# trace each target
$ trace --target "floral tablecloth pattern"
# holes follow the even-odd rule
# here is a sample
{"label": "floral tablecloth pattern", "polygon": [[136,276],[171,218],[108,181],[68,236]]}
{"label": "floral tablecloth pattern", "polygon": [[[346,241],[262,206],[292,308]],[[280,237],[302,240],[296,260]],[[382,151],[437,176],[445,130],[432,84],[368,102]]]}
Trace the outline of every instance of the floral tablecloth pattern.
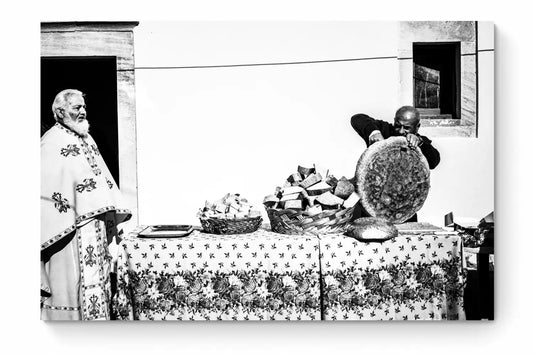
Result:
{"label": "floral tablecloth pattern", "polygon": [[286,236],[262,230],[249,234],[233,235],[212,235],[195,231],[187,237],[160,239],[136,237],[145,226],[140,226],[121,242],[119,249],[117,276],[117,293],[114,298],[114,311],[118,319],[125,320],[321,320],[319,261],[319,249],[318,238],[313,236]]}
{"label": "floral tablecloth pattern", "polygon": [[403,232],[397,238],[379,243],[366,243],[341,235],[326,235],[320,237],[320,254],[322,285],[323,318],[327,320],[416,320],[465,319],[463,304],[463,292],[466,278],[463,271],[462,244],[460,236],[453,234]]}

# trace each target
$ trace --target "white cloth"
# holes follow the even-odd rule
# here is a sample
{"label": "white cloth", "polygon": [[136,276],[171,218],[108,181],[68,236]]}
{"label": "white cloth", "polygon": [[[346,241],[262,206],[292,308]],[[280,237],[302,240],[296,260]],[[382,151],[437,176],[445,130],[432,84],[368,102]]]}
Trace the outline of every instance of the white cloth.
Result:
{"label": "white cloth", "polygon": [[[117,226],[131,217],[131,213],[123,206],[120,192],[99,151],[92,137],[83,138],[57,122],[41,139],[41,304],[46,314],[42,314],[42,319],[99,319],[101,315],[93,311],[91,317],[88,307],[84,316],[84,308],[88,305],[83,292],[97,288],[105,289],[108,282],[110,264],[106,266],[109,253],[108,247],[117,233]],[[99,272],[89,271],[93,266],[99,268]],[[59,315],[54,315],[54,311],[61,311]],[[71,313],[66,317],[64,310]]]}

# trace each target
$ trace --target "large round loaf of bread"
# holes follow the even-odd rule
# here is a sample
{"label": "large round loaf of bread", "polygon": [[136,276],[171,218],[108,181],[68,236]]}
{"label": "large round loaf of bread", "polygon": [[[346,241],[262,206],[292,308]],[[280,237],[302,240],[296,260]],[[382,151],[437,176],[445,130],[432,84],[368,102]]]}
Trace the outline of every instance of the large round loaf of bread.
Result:
{"label": "large round loaf of bread", "polygon": [[361,155],[356,168],[356,186],[364,208],[371,216],[384,218],[393,223],[401,223],[412,217],[423,205],[427,197],[430,186],[430,172],[428,162],[418,147],[409,147],[405,137],[391,137],[385,140],[374,143]]}

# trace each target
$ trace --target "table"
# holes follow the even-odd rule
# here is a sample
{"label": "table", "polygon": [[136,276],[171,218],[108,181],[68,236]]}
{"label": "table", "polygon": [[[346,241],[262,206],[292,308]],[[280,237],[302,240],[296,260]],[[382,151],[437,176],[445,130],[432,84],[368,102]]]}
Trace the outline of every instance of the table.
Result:
{"label": "table", "polygon": [[189,237],[173,239],[152,239],[138,238],[136,234],[145,227],[141,226],[119,244],[117,293],[114,298],[114,307],[118,319],[127,320],[384,320],[416,320],[465,319],[463,297],[466,277],[463,269],[462,240],[458,234],[439,231],[401,231],[398,237],[382,243],[366,243],[338,234],[315,236],[289,236],[262,230],[249,234],[223,236],[194,232]]}
{"label": "table", "polygon": [[117,293],[114,298],[114,307],[117,318],[121,320],[321,320],[319,262],[319,239],[313,236],[292,236],[282,235],[263,230],[248,234],[222,236],[203,233],[196,231],[184,238],[167,239],[137,238],[138,233],[146,226],[140,226],[120,243],[117,274]]}
{"label": "table", "polygon": [[465,319],[463,307],[463,292],[466,278],[463,270],[462,243],[460,236],[455,233],[401,231],[398,237],[381,243],[365,243],[339,234],[320,236],[320,262],[321,266],[323,313],[323,320],[416,320]]}

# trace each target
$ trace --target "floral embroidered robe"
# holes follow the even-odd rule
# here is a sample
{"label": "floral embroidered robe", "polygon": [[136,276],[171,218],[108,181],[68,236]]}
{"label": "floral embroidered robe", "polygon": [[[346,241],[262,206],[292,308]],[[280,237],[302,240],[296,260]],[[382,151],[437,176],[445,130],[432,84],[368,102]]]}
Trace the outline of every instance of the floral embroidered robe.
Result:
{"label": "floral embroidered robe", "polygon": [[102,157],[92,137],[83,138],[57,122],[41,139],[41,320],[84,320],[109,319],[110,284],[109,275],[112,265],[108,245],[117,242],[117,226],[131,217],[131,213],[122,205],[120,192]]}

